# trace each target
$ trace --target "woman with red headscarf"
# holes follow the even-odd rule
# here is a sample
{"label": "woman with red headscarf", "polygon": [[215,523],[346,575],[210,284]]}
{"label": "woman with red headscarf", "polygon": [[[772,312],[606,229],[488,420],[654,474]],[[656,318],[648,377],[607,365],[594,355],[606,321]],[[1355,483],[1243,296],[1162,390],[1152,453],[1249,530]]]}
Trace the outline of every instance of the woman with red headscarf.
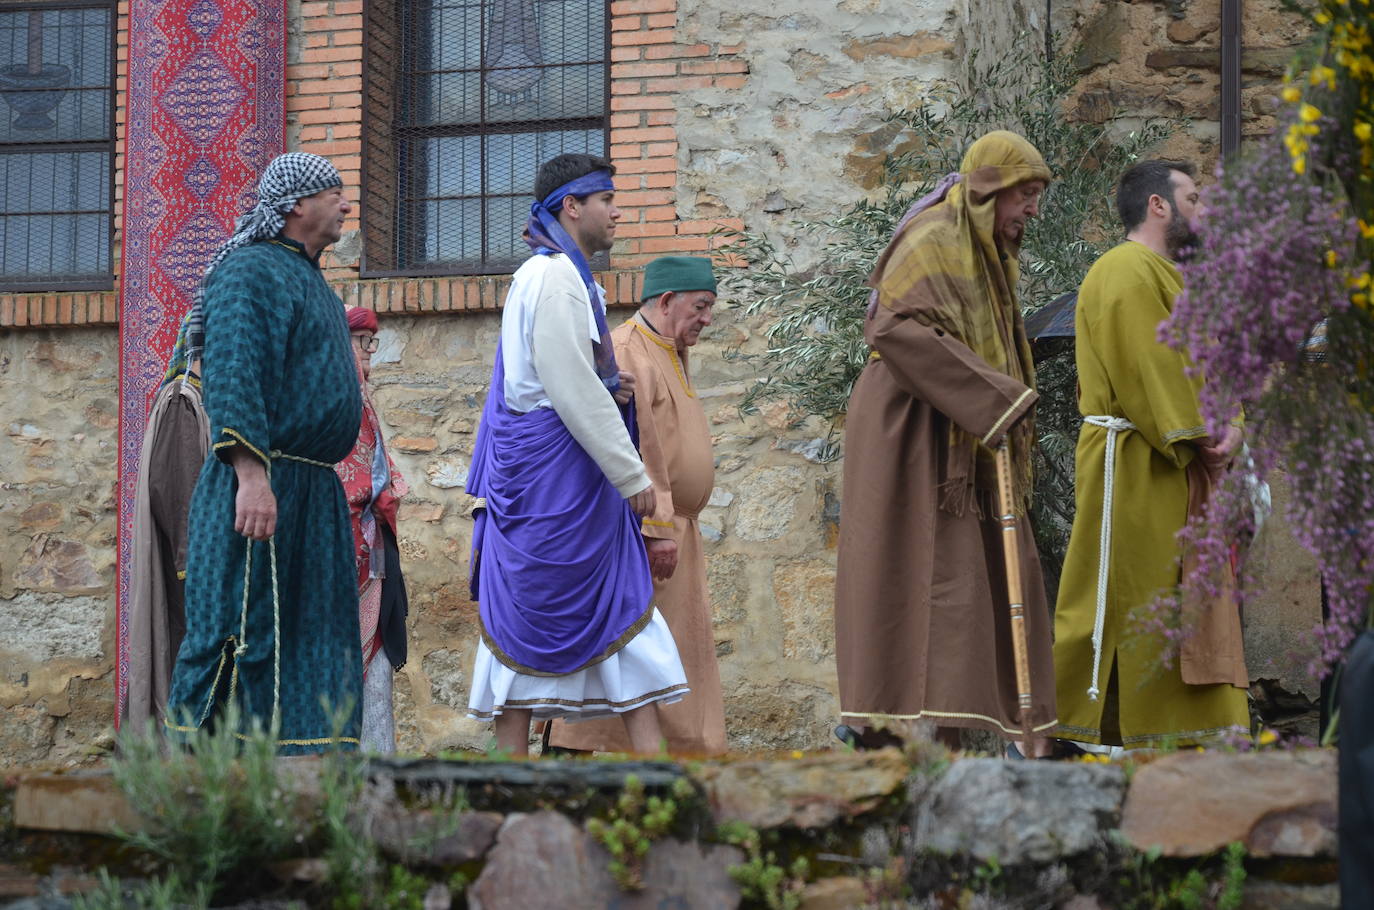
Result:
{"label": "woman with red headscarf", "polygon": [[395,751],[391,672],[401,669],[406,659],[405,619],[409,606],[400,567],[396,533],[398,500],[409,490],[385,449],[384,438],[368,390],[371,356],[377,347],[378,322],[372,310],[350,306],[346,315],[359,370],[363,405],[359,437],[350,455],[336,466],[348,500],[356,553],[359,589],[359,616],[364,672],[361,749],[384,754]]}

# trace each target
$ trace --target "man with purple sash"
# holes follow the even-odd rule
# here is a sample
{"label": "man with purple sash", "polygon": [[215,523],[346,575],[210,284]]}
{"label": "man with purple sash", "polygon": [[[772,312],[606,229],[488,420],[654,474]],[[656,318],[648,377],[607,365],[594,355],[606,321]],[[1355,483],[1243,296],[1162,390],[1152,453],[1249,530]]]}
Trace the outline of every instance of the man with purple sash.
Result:
{"label": "man with purple sash", "polygon": [[471,565],[471,593],[478,602],[481,625],[468,716],[494,720],[498,746],[514,755],[527,755],[531,719],[621,716],[635,752],[656,753],[662,744],[657,704],[678,701],[689,689],[672,635],[653,602],[653,587],[638,517],[653,513],[656,497],[633,440],[632,376],[618,371],[605,319],[605,298],[587,263],[588,256],[611,247],[619,211],[614,205],[613,166],[601,157],[566,153],[541,166],[525,239],[535,253],[514,275],[503,313],[502,332],[466,489],[478,499]]}

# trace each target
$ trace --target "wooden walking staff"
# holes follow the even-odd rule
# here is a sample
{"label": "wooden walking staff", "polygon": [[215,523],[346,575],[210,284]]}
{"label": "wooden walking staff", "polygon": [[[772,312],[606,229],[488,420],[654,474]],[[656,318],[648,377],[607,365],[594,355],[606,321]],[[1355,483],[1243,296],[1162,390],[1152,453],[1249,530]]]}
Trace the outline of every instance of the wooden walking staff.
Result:
{"label": "wooden walking staff", "polygon": [[1021,722],[1026,748],[1031,746],[1031,715],[1032,699],[1020,558],[1017,538],[1019,521],[1016,514],[1010,452],[1008,444],[1005,440],[995,451],[999,506],[1009,603],[1010,620]]}

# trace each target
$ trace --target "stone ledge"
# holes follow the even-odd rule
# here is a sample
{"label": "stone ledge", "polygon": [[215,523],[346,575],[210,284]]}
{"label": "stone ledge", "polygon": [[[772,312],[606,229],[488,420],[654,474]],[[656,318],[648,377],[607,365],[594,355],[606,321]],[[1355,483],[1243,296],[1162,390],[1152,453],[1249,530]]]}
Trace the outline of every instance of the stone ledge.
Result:
{"label": "stone ledge", "polygon": [[[1030,888],[1040,906],[1093,907],[1114,899],[1121,878],[1103,870],[1134,869],[1159,888],[1205,863],[1215,876],[1218,851],[1239,840],[1250,858],[1245,907],[1337,907],[1334,870],[1336,765],[1334,751],[1176,754],[1144,760],[1130,777],[1121,766],[1086,763],[1012,762],[990,758],[916,759],[891,748],[877,752],[830,752],[692,762],[372,760],[359,813],[373,842],[390,859],[428,871],[462,867],[477,875],[467,893],[468,905],[492,910],[531,906],[555,891],[567,906],[736,908],[743,895],[732,874],[751,854],[722,842],[727,825],[761,831],[768,854],[777,849],[779,872],[794,856],[815,856],[811,874],[788,885],[804,897],[803,910],[856,906],[881,885],[977,891],[977,869],[998,869],[996,889]],[[136,828],[138,819],[106,771],[21,775],[14,784],[13,825],[22,831],[102,834]],[[673,833],[653,842],[642,866],[644,891],[621,893],[608,871],[609,857],[584,824],[615,799],[632,773],[649,793],[672,794],[680,803]],[[318,759],[282,759],[282,788],[309,802],[320,799]],[[22,897],[37,886],[34,870],[0,864],[0,896]],[[888,885],[855,874],[857,868],[888,869]],[[458,815],[442,807],[461,788],[467,797]],[[695,798],[680,794],[684,778],[698,792]],[[91,872],[73,855],[73,874]],[[1282,875],[1265,876],[1276,858]],[[301,869],[317,860],[290,859]]]}
{"label": "stone ledge", "polygon": [[0,329],[72,327],[81,326],[118,325],[118,291],[104,291],[35,293],[0,293]]}
{"label": "stone ledge", "polygon": [[[442,313],[491,313],[500,311],[511,282],[511,275],[485,275],[333,280],[329,283],[346,304],[366,307],[380,314],[423,315]],[[119,324],[117,291],[16,294],[0,293],[0,329],[44,329],[86,326],[115,326]],[[606,289],[611,306],[637,306],[642,285],[642,269],[624,268],[598,272],[597,278]]]}

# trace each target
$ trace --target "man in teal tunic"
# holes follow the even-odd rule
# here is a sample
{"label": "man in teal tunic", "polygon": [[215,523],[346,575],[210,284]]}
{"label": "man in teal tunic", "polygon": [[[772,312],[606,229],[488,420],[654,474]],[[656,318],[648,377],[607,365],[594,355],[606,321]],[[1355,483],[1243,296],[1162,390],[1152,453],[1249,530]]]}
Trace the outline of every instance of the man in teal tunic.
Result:
{"label": "man in teal tunic", "polygon": [[326,282],[317,263],[322,249],[338,239],[349,208],[337,170],[320,156],[290,152],[271,161],[260,182],[258,205],[238,220],[233,238],[211,260],[189,320],[204,327],[202,382],[213,452],[199,476],[190,511],[186,588],[186,631],[173,674],[167,724],[174,735],[214,723],[225,704],[236,703],[245,726],[254,722],[275,731],[282,754],[318,751],[334,744],[356,747],[360,721],[362,678],[356,576],[348,506],[333,466],[353,449],[361,419],[360,389],[343,304]]}

